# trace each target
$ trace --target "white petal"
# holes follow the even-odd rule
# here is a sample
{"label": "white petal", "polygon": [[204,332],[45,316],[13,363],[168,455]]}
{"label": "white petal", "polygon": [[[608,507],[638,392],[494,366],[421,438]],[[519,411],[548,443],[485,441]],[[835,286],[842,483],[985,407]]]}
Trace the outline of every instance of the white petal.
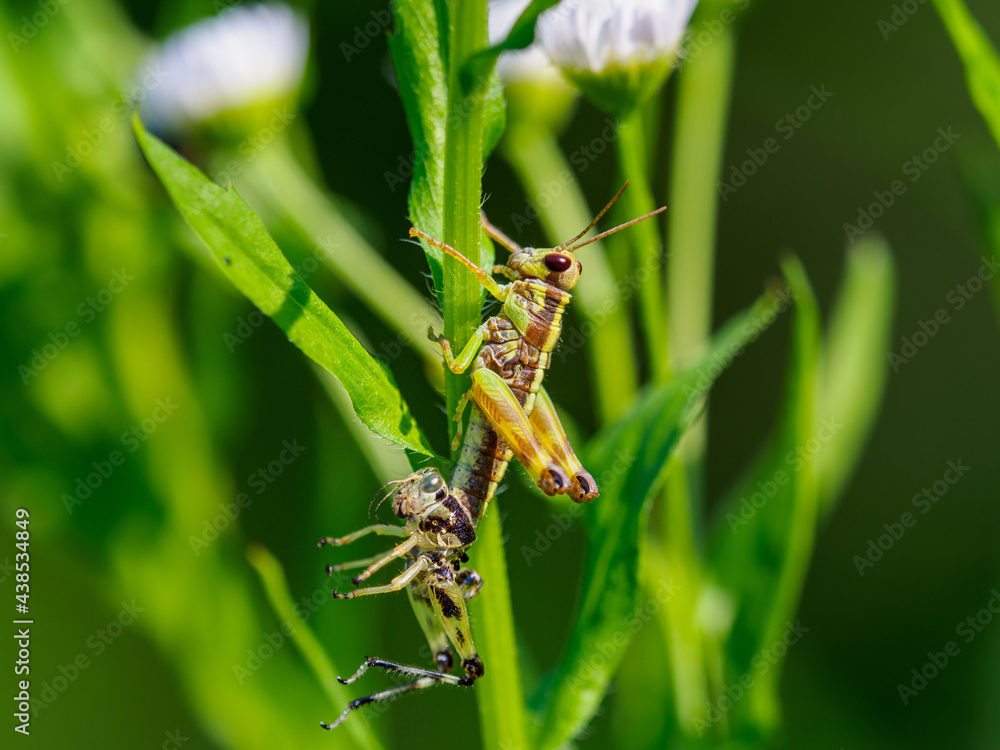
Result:
{"label": "white petal", "polygon": [[638,63],[647,63],[670,57],[677,52],[697,0],[564,0],[559,5],[543,14],[539,20],[538,35],[541,43],[555,63],[569,69],[599,73],[612,66],[627,66]]}
{"label": "white petal", "polygon": [[308,52],[308,26],[306,20],[283,4],[234,6],[217,16],[202,20],[170,36],[143,66],[160,65],[165,74],[158,86],[150,91],[144,105],[144,113],[151,126],[168,130],[208,119],[219,113],[251,105],[255,102],[292,94],[301,83]]}

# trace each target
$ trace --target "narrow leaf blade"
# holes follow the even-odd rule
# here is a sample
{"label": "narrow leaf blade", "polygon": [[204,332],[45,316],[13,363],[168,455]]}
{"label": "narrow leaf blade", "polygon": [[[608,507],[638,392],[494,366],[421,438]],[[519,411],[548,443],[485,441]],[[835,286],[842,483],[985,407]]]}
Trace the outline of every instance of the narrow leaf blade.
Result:
{"label": "narrow leaf blade", "polygon": [[894,317],[896,274],[890,250],[882,239],[873,236],[866,238],[848,251],[844,279],[834,307],[828,332],[821,354],[818,413],[819,425],[826,428],[829,439],[816,456],[820,507],[821,513],[829,513],[854,470],[876,420],[888,377],[889,365],[885,352],[889,351]]}
{"label": "narrow leaf blade", "polygon": [[376,434],[414,452],[429,455],[433,454],[388,371],[368,353],[337,317],[300,277],[268,234],[262,222],[238,194],[215,184],[197,169],[144,129],[136,116],[133,123],[140,146],[183,217],[208,246],[223,272],[244,295],[275,322],[306,355],[335,375],[350,395],[354,409],[360,420]]}
{"label": "narrow leaf blade", "polygon": [[[318,640],[306,623],[297,613],[297,606],[290,593],[284,571],[279,561],[265,548],[259,545],[252,545],[247,552],[247,558],[258,574],[268,599],[275,613],[290,633],[293,640],[315,677],[330,699],[334,711],[339,712],[346,706],[351,697],[337,679],[338,672]],[[382,744],[371,730],[367,723],[360,721],[348,721],[345,728],[357,745],[368,750],[381,750]]]}
{"label": "narrow leaf blade", "polygon": [[[782,264],[795,304],[792,347],[781,415],[777,432],[766,454],[728,502],[714,530],[709,549],[709,576],[719,596],[727,601],[734,615],[724,645],[728,671],[723,677],[727,685],[748,675],[754,678],[746,696],[726,716],[732,733],[747,730],[765,734],[776,726],[778,708],[776,694],[779,664],[763,671],[755,667],[757,657],[780,638],[796,608],[813,547],[817,512],[816,463],[803,448],[812,436],[815,420],[815,387],[820,337],[818,306],[804,271],[796,259],[788,259]],[[744,500],[755,492],[766,493],[768,500],[751,515],[745,509]],[[719,720],[706,715],[698,720],[713,726]]]}
{"label": "narrow leaf blade", "polygon": [[[413,168],[409,196],[410,222],[436,239],[442,237],[444,222],[441,208],[444,192],[444,158],[448,101],[447,71],[439,43],[440,28],[447,26],[442,22],[443,8],[432,0],[418,0],[403,2],[393,2],[395,33],[388,36],[388,46],[413,144]],[[439,304],[443,309],[443,255],[441,251],[421,241],[430,269]]]}
{"label": "narrow leaf blade", "polygon": [[589,547],[585,566],[581,604],[576,614],[568,648],[562,660],[535,699],[541,724],[538,748],[548,750],[563,746],[588,724],[601,702],[625,652],[632,634],[628,618],[639,602],[640,559],[644,553],[645,530],[651,499],[662,485],[667,465],[682,435],[696,421],[705,394],[720,371],[716,363],[736,355],[761,332],[764,311],[775,303],[773,293],[723,327],[702,363],[668,383],[640,394],[627,414],[607,428],[586,447],[584,462],[596,477],[601,490],[588,531]]}
{"label": "narrow leaf blade", "polygon": [[963,0],[933,0],[938,12],[965,66],[967,85],[972,99],[989,126],[996,141],[1000,146],[1000,57],[982,28],[971,14]]}

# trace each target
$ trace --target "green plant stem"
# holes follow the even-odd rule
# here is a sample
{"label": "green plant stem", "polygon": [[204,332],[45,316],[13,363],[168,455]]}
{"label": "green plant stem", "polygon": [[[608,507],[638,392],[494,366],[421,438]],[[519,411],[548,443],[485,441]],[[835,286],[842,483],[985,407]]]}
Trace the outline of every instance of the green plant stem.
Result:
{"label": "green plant stem", "polygon": [[317,247],[319,257],[354,294],[380,317],[385,324],[405,337],[426,362],[440,368],[440,349],[426,337],[428,326],[439,329],[440,317],[434,307],[353,229],[330,200],[301,167],[285,139],[280,137],[251,162],[246,172],[247,178],[269,203],[288,218],[307,244]]}
{"label": "green plant stem", "polygon": [[676,367],[681,360],[695,356],[708,340],[711,324],[718,196],[716,186],[724,149],[735,54],[735,41],[731,27],[727,26],[723,33],[680,73],[672,166],[669,191],[667,283],[672,364]]}
{"label": "green plant stem", "polygon": [[[574,292],[580,312],[593,326],[592,340],[588,348],[594,382],[596,404],[601,424],[607,424],[620,416],[631,402],[637,387],[635,348],[627,314],[601,243],[595,243],[581,249],[576,255],[585,269]],[[589,223],[592,217],[581,189],[552,132],[535,127],[511,125],[503,144],[503,155],[517,174],[528,196],[546,196],[554,183],[563,187],[557,200],[534,200],[549,241],[555,246],[573,236]]]}
{"label": "green plant stem", "polygon": [[[463,96],[460,72],[462,65],[470,56],[486,46],[487,0],[448,0],[449,50],[449,89],[444,154],[443,240],[481,267],[486,264],[482,252],[480,216],[484,113],[482,93],[469,97]],[[456,352],[461,350],[480,322],[483,298],[482,287],[469,270],[453,257],[446,255],[443,260],[444,308],[444,333]],[[446,373],[446,393],[447,415],[454,414],[459,400],[471,385],[468,376]],[[452,436],[457,426],[449,420],[449,431]]]}
{"label": "green plant stem", "polygon": [[[657,382],[663,382],[669,374],[669,355],[668,328],[661,284],[662,246],[657,220],[653,219],[642,222],[628,230],[630,244],[635,249],[631,272],[638,287],[640,315],[652,377]],[[630,112],[621,115],[617,141],[620,167],[623,177],[631,183],[622,198],[629,219],[649,213],[655,209],[649,177],[649,164],[643,110],[637,107]]]}
{"label": "green plant stem", "polygon": [[515,631],[510,603],[510,592],[504,552],[502,527],[499,513],[495,510],[487,514],[477,529],[477,540],[473,550],[474,563],[478,572],[488,571],[487,584],[472,605],[477,630],[477,649],[485,665],[486,675],[476,686],[484,748],[515,748],[527,750],[529,742]]}
{"label": "green plant stem", "polygon": [[679,592],[663,608],[660,621],[666,642],[673,685],[673,694],[677,723],[687,736],[696,736],[693,720],[701,714],[708,692],[701,638],[697,622],[697,608],[702,586],[701,569],[694,534],[687,474],[682,457],[678,455],[672,459],[664,494],[663,543],[655,563],[671,576]]}
{"label": "green plant stem", "polygon": [[[350,699],[349,694],[337,679],[337,671],[330,661],[321,644],[296,611],[281,564],[265,547],[254,544],[247,549],[247,558],[259,575],[269,601],[282,624],[291,629],[291,637],[324,690],[336,711],[340,712]],[[344,724],[346,730],[360,747],[375,750],[383,746],[364,721],[349,721]]]}
{"label": "green plant stem", "polygon": [[[700,354],[710,338],[717,211],[716,181],[723,153],[733,72],[735,41],[730,26],[680,73],[672,168],[670,173],[666,280],[671,366],[676,366]],[[707,432],[704,418],[691,430],[673,463],[664,498],[665,504],[661,533],[663,540],[663,563],[673,572],[682,592],[664,608],[663,621],[674,684],[675,709],[680,727],[689,736],[695,736],[694,717],[700,716],[709,694],[710,657],[718,648],[701,631],[696,618],[702,584],[693,510],[701,507],[703,455]]]}
{"label": "green plant stem", "polygon": [[[487,44],[487,0],[447,0],[448,15],[449,83],[448,106],[444,151],[443,240],[481,267],[490,269],[492,262],[487,248],[482,247],[480,218],[484,115],[484,92],[470,97],[463,96],[460,71],[465,61]],[[476,607],[482,614],[478,619],[477,650],[483,660],[487,676],[476,689],[484,748],[528,748],[523,691],[517,659],[517,647],[498,509],[494,508],[479,525],[475,550],[476,567],[487,582]],[[444,257],[444,334],[457,350],[466,343],[481,321],[483,289],[472,273],[453,257]],[[446,373],[447,414],[454,414],[459,398],[469,389],[469,378]],[[456,425],[449,420],[452,435]]]}

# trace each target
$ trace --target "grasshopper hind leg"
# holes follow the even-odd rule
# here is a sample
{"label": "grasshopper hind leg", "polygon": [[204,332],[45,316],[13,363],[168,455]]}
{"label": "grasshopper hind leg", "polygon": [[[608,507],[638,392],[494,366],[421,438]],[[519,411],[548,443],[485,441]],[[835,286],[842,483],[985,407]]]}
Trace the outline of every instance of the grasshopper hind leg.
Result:
{"label": "grasshopper hind leg", "polygon": [[320,726],[326,730],[332,730],[345,721],[352,712],[365,705],[393,700],[398,696],[412,691],[430,687],[439,683],[440,681],[430,677],[424,677],[415,681],[384,690],[374,694],[353,700],[345,708],[338,718],[331,723],[320,722]]}

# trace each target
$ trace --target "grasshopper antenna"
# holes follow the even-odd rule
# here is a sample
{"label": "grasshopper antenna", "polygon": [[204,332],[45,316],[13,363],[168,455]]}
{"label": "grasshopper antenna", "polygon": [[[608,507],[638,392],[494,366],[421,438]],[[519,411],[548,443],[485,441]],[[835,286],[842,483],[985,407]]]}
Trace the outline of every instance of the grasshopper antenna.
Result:
{"label": "grasshopper antenna", "polygon": [[572,247],[568,248],[571,252],[575,252],[575,250],[600,240],[610,235],[654,216],[666,210],[666,205],[660,208],[601,233],[584,242],[578,244]]}
{"label": "grasshopper antenna", "polygon": [[597,215],[585,229],[575,237],[559,246],[556,250],[568,248],[574,243],[586,235],[610,209],[623,193],[630,183],[627,180],[622,187],[603,209]]}
{"label": "grasshopper antenna", "polygon": [[[411,478],[407,477],[408,478],[397,480],[391,480],[381,487],[375,494],[369,504],[368,515],[370,517],[372,513],[372,505],[379,496],[381,494],[390,486],[400,484]],[[381,505],[388,496],[386,493],[381,499],[375,509],[376,518],[379,509]]]}

